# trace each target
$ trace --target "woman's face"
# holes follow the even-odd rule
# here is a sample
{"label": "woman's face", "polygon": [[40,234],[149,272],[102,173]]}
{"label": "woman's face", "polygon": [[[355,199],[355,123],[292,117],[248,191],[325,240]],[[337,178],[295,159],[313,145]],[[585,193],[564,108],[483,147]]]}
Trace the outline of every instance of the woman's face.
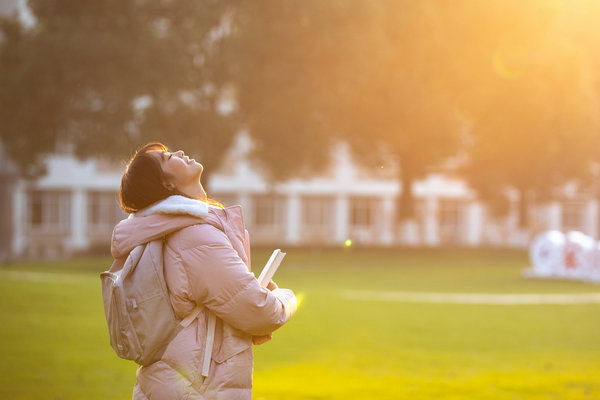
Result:
{"label": "woman's face", "polygon": [[159,159],[163,172],[167,174],[171,177],[176,188],[181,189],[191,184],[199,183],[201,175],[204,167],[199,163],[185,155],[183,151],[180,150],[175,152],[159,151],[153,152]]}

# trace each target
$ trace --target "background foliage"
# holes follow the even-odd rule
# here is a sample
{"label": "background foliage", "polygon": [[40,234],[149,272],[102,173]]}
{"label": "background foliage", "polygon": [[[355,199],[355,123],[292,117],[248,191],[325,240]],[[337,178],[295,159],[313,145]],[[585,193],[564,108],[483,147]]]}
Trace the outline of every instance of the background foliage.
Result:
{"label": "background foliage", "polygon": [[[341,140],[350,144],[357,158],[367,166],[391,166],[403,189],[398,199],[397,216],[400,220],[413,219],[412,181],[438,169],[458,171],[493,209],[502,210],[511,189],[520,197],[523,206],[556,197],[555,189],[572,180],[589,186],[592,167],[597,164],[600,141],[600,32],[596,26],[600,13],[598,1],[443,0],[318,1],[267,0],[262,2],[133,0],[29,1],[36,23],[30,28],[23,27],[16,18],[3,20],[4,39],[0,45],[0,137],[12,159],[29,175],[37,174],[46,154],[70,149],[80,156],[121,157],[148,140],[162,140],[174,148],[184,148],[203,162],[208,172],[218,165],[237,131],[247,129],[254,140],[254,159],[273,180],[312,174],[327,167],[332,147]],[[527,224],[524,212],[520,223]]]}

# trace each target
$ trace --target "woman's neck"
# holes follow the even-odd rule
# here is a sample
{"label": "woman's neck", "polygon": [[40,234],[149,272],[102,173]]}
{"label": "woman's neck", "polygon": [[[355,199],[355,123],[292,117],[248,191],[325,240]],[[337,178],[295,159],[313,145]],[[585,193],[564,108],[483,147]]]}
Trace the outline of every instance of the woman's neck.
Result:
{"label": "woman's neck", "polygon": [[207,195],[203,187],[200,182],[190,184],[180,188],[177,190],[188,197],[200,200],[207,200]]}

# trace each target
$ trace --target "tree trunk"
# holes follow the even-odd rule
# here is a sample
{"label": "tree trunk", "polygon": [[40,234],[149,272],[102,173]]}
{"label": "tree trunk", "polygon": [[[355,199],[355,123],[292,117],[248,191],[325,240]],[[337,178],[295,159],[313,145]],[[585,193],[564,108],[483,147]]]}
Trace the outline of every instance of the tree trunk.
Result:
{"label": "tree trunk", "polygon": [[0,214],[1,218],[0,223],[0,265],[6,265],[10,263],[12,253],[13,231],[12,221],[13,211],[12,197],[15,186],[15,177],[9,173],[2,171],[0,174]]}
{"label": "tree trunk", "polygon": [[399,169],[398,173],[399,185],[401,189],[401,192],[396,200],[396,221],[399,225],[403,225],[404,223],[415,219],[415,207],[412,189],[415,178],[415,174],[411,168],[412,163],[411,163],[409,158],[399,155],[397,160]]}
{"label": "tree trunk", "polygon": [[402,223],[410,220],[415,219],[415,208],[414,199],[413,195],[412,190],[414,179],[410,174],[402,173],[400,179],[401,194],[397,197],[396,206],[396,219],[398,223]]}
{"label": "tree trunk", "polygon": [[520,189],[519,210],[519,227],[522,229],[527,229],[529,226],[529,214],[530,200],[528,191],[525,189]]}
{"label": "tree trunk", "polygon": [[416,220],[415,205],[412,189],[414,180],[415,179],[413,174],[409,173],[403,167],[400,174],[400,182],[401,192],[396,201],[396,220],[398,229],[397,232],[399,235],[397,238],[402,245],[409,246],[417,245],[419,242],[419,228]]}

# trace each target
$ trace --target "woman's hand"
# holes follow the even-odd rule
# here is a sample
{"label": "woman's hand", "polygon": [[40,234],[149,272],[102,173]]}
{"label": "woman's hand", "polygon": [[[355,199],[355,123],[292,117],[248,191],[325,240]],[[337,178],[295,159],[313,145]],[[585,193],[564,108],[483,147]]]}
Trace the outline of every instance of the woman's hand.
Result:
{"label": "woman's hand", "polygon": [[252,336],[253,344],[255,345],[259,345],[267,342],[271,340],[272,338],[272,333],[270,333],[266,335],[259,335],[261,336],[256,335]]}
{"label": "woman's hand", "polygon": [[[259,345],[267,342],[271,340],[272,338],[272,333],[270,333],[266,335],[254,335],[252,336],[253,344],[255,345]],[[271,280],[266,287],[268,290],[272,291],[278,288],[277,284],[272,280]]]}

